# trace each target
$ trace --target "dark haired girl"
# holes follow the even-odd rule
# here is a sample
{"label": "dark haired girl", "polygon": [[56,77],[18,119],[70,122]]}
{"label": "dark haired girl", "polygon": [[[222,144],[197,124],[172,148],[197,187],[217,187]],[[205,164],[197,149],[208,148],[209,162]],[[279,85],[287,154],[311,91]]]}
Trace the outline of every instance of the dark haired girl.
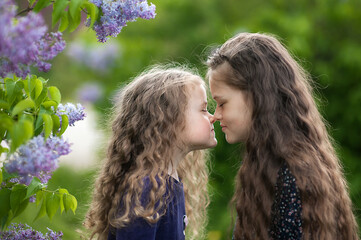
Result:
{"label": "dark haired girl", "polygon": [[208,76],[212,95],[217,103],[214,119],[219,121],[229,143],[245,142],[245,151],[242,164],[236,178],[236,188],[233,200],[236,206],[237,218],[234,233],[234,239],[276,239],[351,240],[358,239],[358,230],[341,165],[332,145],[332,141],[326,129],[324,120],[318,110],[313,97],[309,76],[291,56],[284,46],[274,37],[262,34],[241,33],[230,39],[210,56],[207,63],[209,67]]}

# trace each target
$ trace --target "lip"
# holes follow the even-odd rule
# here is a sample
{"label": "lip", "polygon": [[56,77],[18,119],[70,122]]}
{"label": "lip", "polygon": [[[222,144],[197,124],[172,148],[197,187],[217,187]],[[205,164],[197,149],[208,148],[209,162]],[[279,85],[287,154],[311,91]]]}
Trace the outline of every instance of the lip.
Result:
{"label": "lip", "polygon": [[222,129],[223,132],[224,130],[224,129],[228,128],[226,126],[221,124],[220,126]]}

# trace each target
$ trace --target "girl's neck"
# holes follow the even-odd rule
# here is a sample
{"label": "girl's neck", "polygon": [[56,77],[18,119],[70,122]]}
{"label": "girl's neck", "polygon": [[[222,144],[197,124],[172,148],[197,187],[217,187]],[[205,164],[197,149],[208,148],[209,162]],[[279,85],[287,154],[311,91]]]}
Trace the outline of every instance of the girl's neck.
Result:
{"label": "girl's neck", "polygon": [[182,150],[177,148],[173,155],[172,162],[168,168],[168,174],[172,177],[178,181],[179,181],[179,179],[177,169],[179,163],[184,159],[187,154],[186,152],[182,151],[180,151]]}

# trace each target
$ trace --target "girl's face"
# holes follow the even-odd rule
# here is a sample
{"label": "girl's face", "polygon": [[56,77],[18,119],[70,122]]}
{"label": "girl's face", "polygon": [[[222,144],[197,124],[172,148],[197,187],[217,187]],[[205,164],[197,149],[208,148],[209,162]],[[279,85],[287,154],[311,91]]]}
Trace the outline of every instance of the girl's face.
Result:
{"label": "girl's face", "polygon": [[235,88],[225,83],[225,78],[229,77],[232,72],[231,66],[227,63],[224,63],[211,71],[209,80],[211,93],[217,104],[214,116],[214,121],[220,121],[220,125],[226,136],[227,143],[235,143],[244,142],[247,140],[252,120],[252,108],[250,102],[246,95],[246,92]]}
{"label": "girl's face", "polygon": [[206,91],[203,85],[199,84],[187,86],[189,95],[188,103],[186,113],[186,127],[184,133],[184,142],[190,151],[208,148],[215,147],[217,143],[215,136],[212,118],[214,117],[207,111],[207,100]]}

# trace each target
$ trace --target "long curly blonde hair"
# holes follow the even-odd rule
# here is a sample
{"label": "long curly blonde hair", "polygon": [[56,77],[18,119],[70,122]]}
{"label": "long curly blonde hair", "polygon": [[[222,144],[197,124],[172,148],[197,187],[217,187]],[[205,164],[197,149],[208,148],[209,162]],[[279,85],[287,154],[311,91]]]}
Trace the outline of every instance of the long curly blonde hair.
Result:
{"label": "long curly blonde hair", "polygon": [[[166,172],[172,164],[172,158],[175,147],[182,147],[181,131],[185,129],[185,115],[189,93],[187,89],[193,84],[205,84],[200,77],[185,67],[179,66],[165,67],[155,66],[141,74],[119,92],[114,107],[112,121],[112,136],[108,146],[107,156],[96,180],[92,203],[86,217],[84,225],[92,231],[91,238],[106,239],[111,226],[115,228],[126,227],[135,217],[140,217],[151,223],[157,222],[165,212],[170,192],[165,189],[170,177]],[[186,231],[188,239],[202,239],[207,218],[206,209],[209,203],[207,188],[208,178],[207,158],[205,150],[198,150],[189,153],[179,164],[177,168],[178,175],[182,179],[185,195],[186,211],[189,221]],[[143,188],[143,181],[145,177],[149,178],[152,187],[149,194],[149,200],[145,206],[141,204],[141,196]]]}
{"label": "long curly blonde hair", "polygon": [[236,178],[236,189],[233,199],[237,212],[237,222],[235,230],[235,239],[269,239],[268,232],[271,220],[271,209],[274,199],[277,174],[281,166],[286,163],[295,178],[300,192],[302,204],[302,223],[303,239],[324,240],[334,239],[341,240],[353,240],[358,239],[358,229],[352,209],[352,205],[340,162],[332,145],[333,141],[327,131],[324,120],[318,110],[312,94],[311,78],[291,56],[284,46],[273,36],[262,34],[241,33],[230,39],[209,57],[208,64],[211,72],[226,61],[232,68],[234,77],[223,79],[227,84],[241,90],[247,91],[253,103],[252,124],[249,137],[245,144],[245,152],[242,163]]}

